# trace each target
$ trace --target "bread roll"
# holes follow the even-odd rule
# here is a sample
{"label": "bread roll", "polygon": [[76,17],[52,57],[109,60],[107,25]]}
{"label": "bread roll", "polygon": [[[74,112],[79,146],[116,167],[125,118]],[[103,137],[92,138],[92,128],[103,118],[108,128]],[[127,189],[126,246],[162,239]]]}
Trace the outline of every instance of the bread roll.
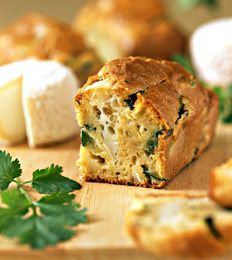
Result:
{"label": "bread roll", "polygon": [[82,38],[81,35],[75,32],[66,24],[44,15],[34,13],[21,18],[13,24],[8,26],[0,31],[0,64],[5,64],[10,62],[29,58],[50,59],[61,62],[73,69],[77,75],[79,80],[84,81],[88,78],[88,76],[94,73],[99,69],[100,63],[98,58],[92,49],[86,47]]}
{"label": "bread roll", "polygon": [[176,25],[167,18],[162,1],[158,0],[99,0],[95,0],[87,3],[78,13],[74,22],[74,28],[79,32],[83,33],[87,42],[90,46],[95,48],[101,58],[105,62],[109,61],[113,59],[132,55],[135,56],[144,56],[158,58],[169,58],[174,54],[183,52],[185,48],[185,38]]}

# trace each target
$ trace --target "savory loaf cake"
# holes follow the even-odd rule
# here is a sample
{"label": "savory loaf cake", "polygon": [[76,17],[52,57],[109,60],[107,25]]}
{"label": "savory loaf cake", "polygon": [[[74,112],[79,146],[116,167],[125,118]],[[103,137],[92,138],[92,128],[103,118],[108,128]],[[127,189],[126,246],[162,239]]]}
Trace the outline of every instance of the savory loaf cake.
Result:
{"label": "savory loaf cake", "polygon": [[232,206],[232,159],[231,159],[227,162],[219,166],[214,169],[213,170],[210,175],[209,192],[209,197],[210,195],[211,199],[222,205],[222,206],[231,208]]}
{"label": "savory loaf cake", "polygon": [[85,38],[87,43],[96,50],[98,54],[104,62],[106,62],[116,58],[126,57],[131,55],[136,56],[144,56],[168,59],[174,54],[183,52],[185,49],[185,37],[176,25],[171,21],[167,17],[162,1],[158,0],[109,0],[93,0],[86,3],[78,13],[74,22],[74,27],[77,31],[82,33]]}
{"label": "savory loaf cake", "polygon": [[169,259],[176,257],[181,257],[181,259],[213,259],[209,257],[223,255],[231,253],[232,245],[232,212],[224,209],[206,198],[193,198],[177,196],[163,197],[148,195],[148,196],[135,199],[126,217],[126,222],[129,233],[132,238],[139,247],[153,254],[158,257],[173,257]]}
{"label": "savory loaf cake", "polygon": [[216,96],[210,91],[202,87],[196,79],[175,62],[163,61],[137,57],[130,57],[115,60],[105,65],[97,75],[90,77],[85,86],[78,91],[75,101],[78,122],[82,129],[82,142],[79,161],[81,175],[87,180],[136,185],[148,187],[162,187],[168,182],[184,167],[200,155],[205,148],[210,144],[213,137],[218,111],[218,101]]}
{"label": "savory loaf cake", "polygon": [[87,78],[98,70],[100,65],[99,59],[92,49],[86,47],[80,34],[73,31],[70,26],[57,20],[38,13],[33,13],[21,18],[13,24],[8,26],[0,31],[0,64],[5,64],[10,62],[29,58],[50,59],[61,62],[70,67],[77,75],[79,80],[86,81]]}

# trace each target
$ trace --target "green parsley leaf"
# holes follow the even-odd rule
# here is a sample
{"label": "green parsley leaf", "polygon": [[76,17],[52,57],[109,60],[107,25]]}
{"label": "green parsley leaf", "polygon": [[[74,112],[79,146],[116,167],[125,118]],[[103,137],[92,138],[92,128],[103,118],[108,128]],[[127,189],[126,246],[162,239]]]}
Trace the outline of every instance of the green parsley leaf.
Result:
{"label": "green parsley leaf", "polygon": [[56,194],[48,195],[44,197],[37,202],[37,206],[40,208],[41,212],[42,213],[48,216],[58,216],[64,220],[68,225],[72,226],[76,225],[80,223],[84,223],[87,221],[85,213],[86,213],[86,209],[80,209],[80,205],[74,203],[70,201],[72,201],[74,197],[71,197],[69,194],[65,193],[60,193]]}
{"label": "green parsley leaf", "polygon": [[81,132],[81,136],[82,146],[84,146],[84,147],[88,145],[92,140],[92,139],[87,132],[82,129]]}
{"label": "green parsley leaf", "polygon": [[73,192],[71,191],[77,190],[81,188],[81,185],[75,181],[61,175],[62,171],[62,167],[52,164],[51,166],[45,169],[33,171],[32,187],[40,193],[45,194],[47,194],[55,192]]}
{"label": "green parsley leaf", "polygon": [[27,212],[29,207],[30,207],[32,202],[31,201],[27,195],[23,190],[15,189],[10,189],[12,190],[8,190],[1,193],[1,200],[10,210],[18,213],[19,214],[23,214]]}
{"label": "green parsley leaf", "polygon": [[180,64],[183,68],[192,74],[195,75],[195,72],[191,62],[190,59],[185,56],[181,54],[176,54],[172,56],[171,59],[171,60],[175,61]]}
{"label": "green parsley leaf", "polygon": [[217,95],[219,99],[219,110],[222,122],[225,123],[232,123],[232,85],[229,85],[228,88],[225,89],[221,87],[214,87],[213,89],[214,91]]}
{"label": "green parsley leaf", "polygon": [[54,245],[61,241],[65,241],[73,237],[75,233],[75,231],[67,227],[67,226],[62,219],[58,217],[42,216],[37,215],[33,215],[29,217],[24,219],[15,219],[15,220],[4,233],[6,235],[9,237],[14,237],[18,238],[20,244],[26,244],[30,245],[33,249],[41,249],[46,247],[50,245]]}
{"label": "green parsley leaf", "polygon": [[205,5],[212,8],[215,7],[217,7],[219,4],[218,0],[178,0],[178,4],[183,8],[186,9],[190,9],[199,5]]}
{"label": "green parsley leaf", "polygon": [[[67,240],[74,236],[75,232],[70,228],[80,223],[86,223],[87,219],[86,214],[86,209],[80,209],[80,206],[73,201],[75,197],[74,195],[66,193],[54,193],[54,194],[46,196],[30,205],[34,209],[32,215],[28,216],[27,212],[17,211],[10,208],[0,208],[0,233],[1,233],[10,238],[16,237],[21,244],[29,244],[33,248],[43,248],[49,245],[53,245],[61,241]],[[36,213],[40,210],[40,214]]]}
{"label": "green parsley leaf", "polygon": [[79,204],[75,204],[73,200],[76,197],[72,194],[64,193],[53,193],[53,194],[45,196],[38,201],[33,204],[37,207],[37,212],[40,208],[40,214],[38,215],[35,210],[33,214],[27,218],[10,217],[11,225],[5,225],[1,232],[8,237],[14,237],[19,238],[19,242],[22,244],[29,244],[33,248],[43,248],[49,245],[53,245],[61,241],[67,240],[74,236],[75,232],[70,228],[80,223],[86,223],[87,220],[86,215],[86,209],[80,209]]}
{"label": "green parsley leaf", "polygon": [[12,226],[12,223],[28,212],[29,207],[31,206],[31,202],[24,192],[22,192],[18,189],[11,189],[13,190],[8,190],[1,193],[1,200],[4,205],[0,208],[0,233],[4,233],[8,230],[9,226]]}
{"label": "green parsley leaf", "polygon": [[16,178],[20,176],[21,176],[22,171],[18,159],[12,161],[12,158],[9,153],[7,153],[4,151],[0,151],[0,190],[4,190],[7,189],[11,182]]}
{"label": "green parsley leaf", "polygon": [[163,133],[163,131],[161,130],[155,130],[153,134],[148,140],[145,146],[145,150],[149,155],[153,153],[154,149],[157,147],[158,143],[159,134],[160,135],[164,134]]}
{"label": "green parsley leaf", "polygon": [[[62,171],[62,167],[52,165],[45,169],[33,171],[33,181],[23,182],[19,180],[15,181],[17,188],[3,191],[0,195],[1,199],[0,210],[0,234],[10,238],[16,238],[22,244],[27,244],[34,248],[40,249],[69,239],[75,235],[74,226],[81,223],[86,223],[87,219],[86,214],[86,209],[80,208],[79,204],[75,203],[75,195],[68,193],[81,188],[80,184],[61,175]],[[4,181],[5,189],[10,185],[5,182],[9,183],[21,175],[21,168],[18,160],[13,161],[10,155],[5,152],[0,152],[0,176]],[[33,201],[29,194],[24,188],[25,183],[32,183],[32,185],[39,193],[52,193],[43,197],[37,201]]]}

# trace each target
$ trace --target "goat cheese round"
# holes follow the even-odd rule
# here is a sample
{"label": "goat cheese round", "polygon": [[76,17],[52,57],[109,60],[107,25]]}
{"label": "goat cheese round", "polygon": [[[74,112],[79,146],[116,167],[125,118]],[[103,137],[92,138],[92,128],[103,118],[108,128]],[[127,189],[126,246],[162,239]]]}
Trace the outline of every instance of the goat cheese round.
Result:
{"label": "goat cheese round", "polygon": [[54,61],[25,60],[18,62],[12,63],[8,65],[0,66],[0,142],[4,144],[14,144],[23,141],[27,137],[29,145],[33,147],[46,144],[50,144],[62,141],[74,135],[78,130],[75,118],[75,114],[73,106],[73,99],[79,84],[70,69],[59,63]]}
{"label": "goat cheese round", "polygon": [[207,83],[213,85],[218,85],[225,86],[232,83],[232,33],[231,35],[232,27],[232,18],[226,18],[213,21],[200,26],[193,34],[190,41],[190,49],[192,60],[199,77]]}

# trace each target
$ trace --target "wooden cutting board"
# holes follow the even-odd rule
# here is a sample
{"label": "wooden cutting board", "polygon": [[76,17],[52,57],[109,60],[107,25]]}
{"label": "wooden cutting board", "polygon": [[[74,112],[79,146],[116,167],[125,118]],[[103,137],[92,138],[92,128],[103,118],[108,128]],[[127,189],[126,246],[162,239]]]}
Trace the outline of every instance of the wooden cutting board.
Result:
{"label": "wooden cutting board", "polygon": [[[125,213],[132,199],[135,194],[158,193],[164,193],[168,194],[177,192],[194,194],[197,193],[205,193],[207,189],[208,177],[212,168],[232,157],[232,126],[226,126],[218,125],[216,137],[210,148],[196,161],[186,168],[163,190],[156,190],[145,188],[97,183],[84,183],[82,189],[77,192],[77,200],[83,206],[88,208],[89,219],[89,223],[78,227],[77,236],[68,242],[60,244],[54,248],[49,248],[43,251],[33,251],[24,246],[19,246],[11,240],[0,237],[0,259],[8,260],[43,259],[86,259],[90,260],[94,259],[118,259],[122,260],[127,259],[155,259],[149,255],[136,249],[126,234],[124,220]],[[24,181],[31,178],[31,174],[34,169],[46,167],[53,163],[62,165],[64,169],[64,174],[72,178],[77,178],[78,172],[75,163],[78,156],[79,138],[68,142],[68,143],[47,148],[30,149],[25,145],[8,148],[1,147],[1,149],[5,149],[10,152],[13,156],[19,158],[22,164]]]}

